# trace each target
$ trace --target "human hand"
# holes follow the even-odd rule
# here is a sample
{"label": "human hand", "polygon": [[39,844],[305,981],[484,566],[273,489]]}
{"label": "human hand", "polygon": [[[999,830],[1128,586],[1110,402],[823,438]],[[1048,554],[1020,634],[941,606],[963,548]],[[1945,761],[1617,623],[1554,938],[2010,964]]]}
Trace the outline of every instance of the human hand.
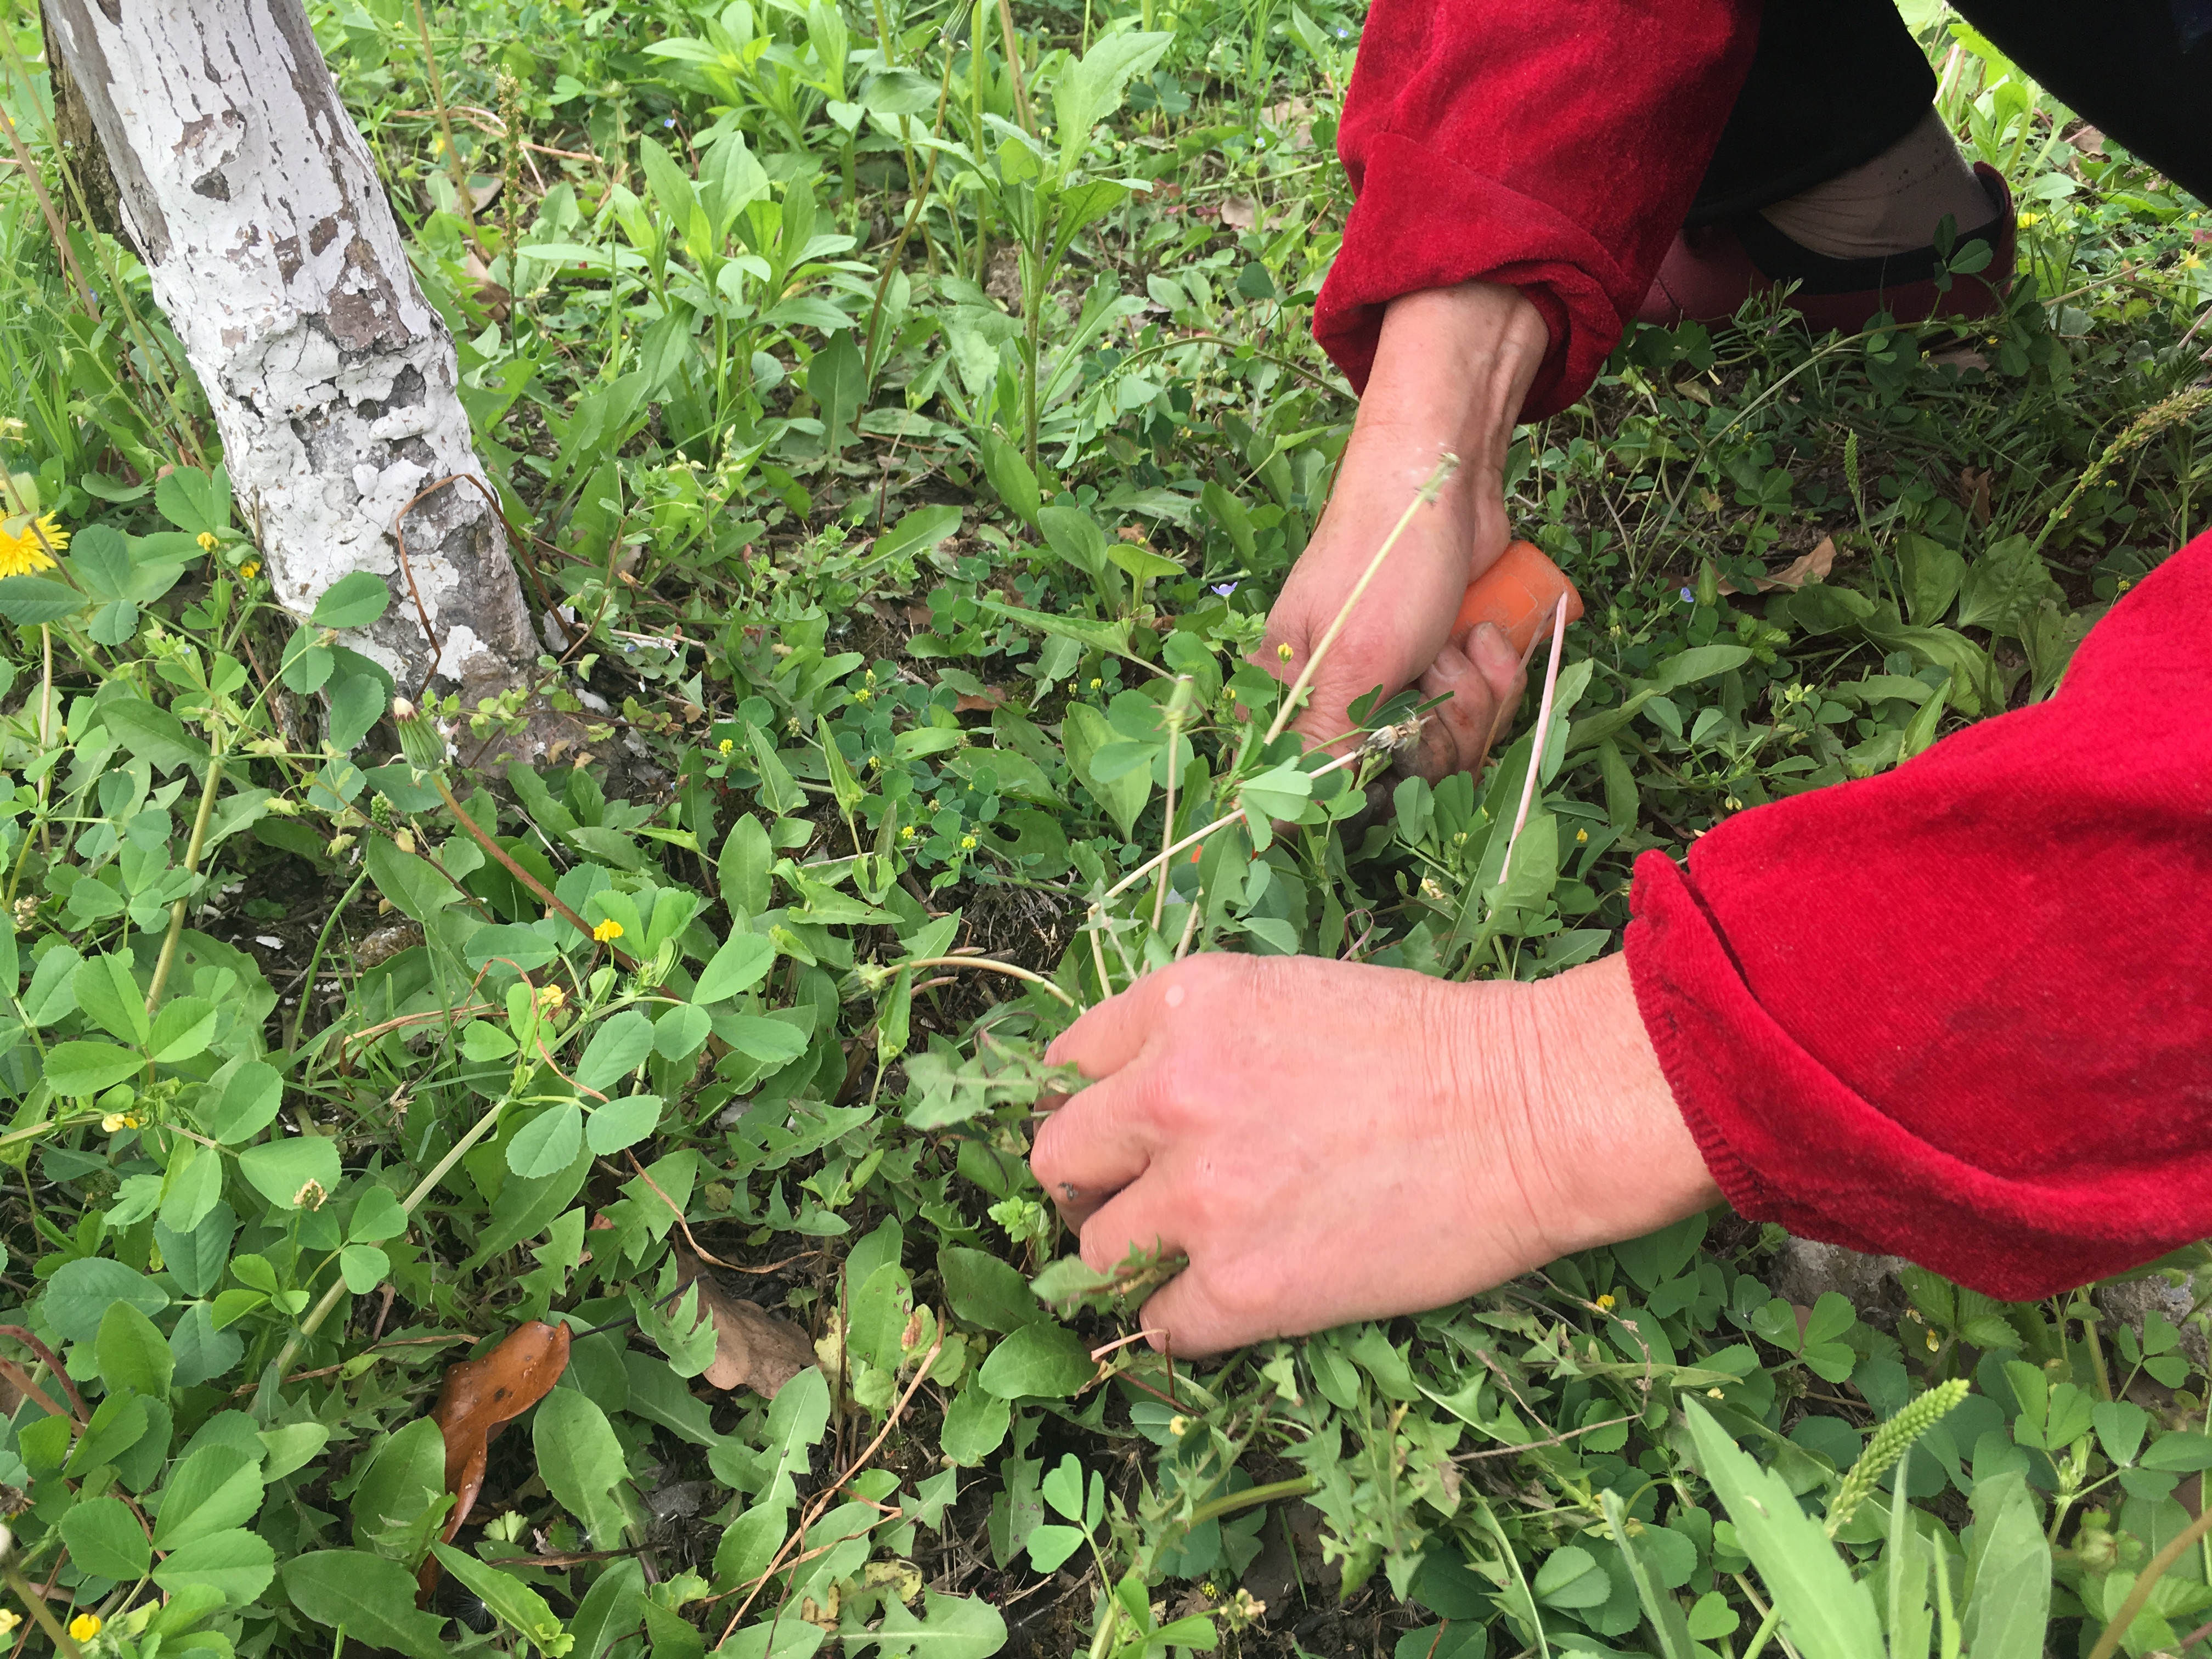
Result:
{"label": "human hand", "polygon": [[1534,985],[1450,983],[1407,971],[1319,960],[1211,954],[1158,971],[1087,1013],[1054,1043],[1048,1057],[1097,1079],[1050,1114],[1036,1133],[1031,1168],[1079,1236],[1082,1259],[1103,1273],[1138,1248],[1185,1254],[1190,1265],[1143,1306],[1142,1322],[1155,1345],[1187,1356],[1447,1304],[1574,1249],[1647,1232],[1719,1198],[1651,1052],[1619,956]]}
{"label": "human hand", "polygon": [[1502,556],[1510,537],[1501,486],[1504,460],[1521,404],[1548,343],[1540,313],[1516,290],[1486,283],[1407,295],[1389,307],[1375,363],[1330,502],[1270,614],[1261,662],[1286,683],[1301,673],[1377,550],[1446,449],[1462,461],[1435,502],[1419,510],[1322,659],[1305,707],[1292,725],[1311,744],[1328,744],[1352,732],[1348,705],[1379,684],[1388,695],[1417,684],[1424,698],[1449,697],[1427,720],[1410,768],[1433,780],[1454,771],[1476,769],[1519,702],[1524,683],[1518,659],[1495,629],[1450,635],[1467,585]]}

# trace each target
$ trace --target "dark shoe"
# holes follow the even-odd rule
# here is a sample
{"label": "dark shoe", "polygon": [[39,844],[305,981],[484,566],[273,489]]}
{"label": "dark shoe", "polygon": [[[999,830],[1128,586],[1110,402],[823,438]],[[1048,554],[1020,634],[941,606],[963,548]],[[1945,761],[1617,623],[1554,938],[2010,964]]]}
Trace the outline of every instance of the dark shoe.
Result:
{"label": "dark shoe", "polygon": [[1959,248],[1979,240],[1990,246],[1993,256],[1978,274],[1954,274],[1947,292],[1938,292],[1935,279],[1942,262],[1933,245],[1890,256],[1843,259],[1813,252],[1790,240],[1756,212],[1719,225],[1686,229],[1676,236],[1638,313],[1638,320],[1670,327],[1692,319],[1711,325],[1727,323],[1752,296],[1796,284],[1784,303],[1802,314],[1816,331],[1861,331],[1875,314],[1885,312],[1899,323],[1917,322],[1937,314],[1978,319],[2002,313],[2014,276],[2017,229],[2013,199],[2002,176],[1978,162],[1974,171],[1997,210],[1988,222],[1959,234]]}

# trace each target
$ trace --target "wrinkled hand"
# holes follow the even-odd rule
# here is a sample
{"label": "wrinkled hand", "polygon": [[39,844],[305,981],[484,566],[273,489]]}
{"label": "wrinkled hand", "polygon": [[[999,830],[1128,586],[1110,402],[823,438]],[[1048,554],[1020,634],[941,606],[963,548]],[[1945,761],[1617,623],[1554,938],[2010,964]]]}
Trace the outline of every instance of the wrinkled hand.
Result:
{"label": "wrinkled hand", "polygon": [[1501,556],[1510,539],[1501,477],[1515,422],[1548,339],[1539,313],[1515,290],[1483,284],[1407,295],[1389,307],[1376,361],[1330,502],[1270,614],[1260,662],[1286,684],[1300,674],[1384,539],[1447,449],[1462,462],[1436,501],[1419,509],[1322,659],[1304,710],[1292,725],[1311,744],[1328,744],[1352,731],[1348,705],[1379,685],[1387,696],[1415,685],[1425,698],[1450,697],[1429,716],[1409,768],[1431,779],[1478,768],[1518,703],[1525,682],[1518,659],[1496,629],[1450,633],[1468,584]]}
{"label": "wrinkled hand", "polygon": [[1536,985],[1449,983],[1407,971],[1310,959],[1199,956],[1153,975],[1082,1017],[1048,1054],[1096,1080],[1048,1115],[1037,1132],[1031,1168],[1079,1236],[1085,1261],[1105,1272],[1137,1248],[1186,1254],[1190,1266],[1144,1305],[1142,1322],[1156,1346],[1188,1355],[1445,1304],[1577,1248],[1646,1232],[1717,1197],[1652,1055],[1618,957]]}

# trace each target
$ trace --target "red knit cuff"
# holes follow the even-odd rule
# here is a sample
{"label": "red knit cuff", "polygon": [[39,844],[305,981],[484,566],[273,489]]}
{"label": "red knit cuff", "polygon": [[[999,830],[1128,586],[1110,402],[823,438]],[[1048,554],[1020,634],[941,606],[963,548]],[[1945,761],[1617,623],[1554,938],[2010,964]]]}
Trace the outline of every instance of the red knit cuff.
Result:
{"label": "red knit cuff", "polygon": [[1641,296],[1605,248],[1584,228],[1544,204],[1394,134],[1381,133],[1368,142],[1357,201],[1348,218],[1341,249],[1317,300],[1313,326],[1318,341],[1357,389],[1363,389],[1372,366],[1385,305],[1402,295],[1482,280],[1518,288],[1541,313],[1550,334],[1549,349],[1520,415],[1527,422],[1559,412],[1583,396],[1620,337],[1624,318]]}

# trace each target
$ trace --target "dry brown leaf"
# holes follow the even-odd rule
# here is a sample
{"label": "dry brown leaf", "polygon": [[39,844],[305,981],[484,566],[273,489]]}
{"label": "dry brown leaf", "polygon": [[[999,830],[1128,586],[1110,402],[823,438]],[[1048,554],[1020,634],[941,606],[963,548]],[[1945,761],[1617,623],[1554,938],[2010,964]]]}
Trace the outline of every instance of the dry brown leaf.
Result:
{"label": "dry brown leaf", "polygon": [[[572,1337],[568,1328],[532,1321],[520,1325],[482,1357],[454,1363],[447,1370],[430,1418],[438,1426],[446,1445],[446,1486],[455,1499],[441,1536],[450,1543],[471,1510],[484,1478],[489,1443],[504,1425],[541,1400],[553,1388],[568,1364]],[[441,1575],[435,1556],[427,1557],[417,1579],[422,1597],[427,1598]]]}
{"label": "dry brown leaf", "polygon": [[1218,211],[1224,225],[1237,231],[1249,231],[1256,227],[1259,218],[1259,205],[1255,198],[1233,196],[1224,199]]}
{"label": "dry brown leaf", "polygon": [[721,1390],[747,1386],[771,1401],[787,1382],[817,1362],[812,1344],[795,1324],[767,1313],[757,1304],[732,1295],[704,1272],[696,1257],[679,1249],[677,1255],[681,1284],[697,1283],[701,1304],[715,1323],[716,1356],[702,1375],[705,1381]]}
{"label": "dry brown leaf", "polygon": [[[1758,580],[1755,590],[1763,592],[1781,589],[1798,590],[1808,581],[1824,581],[1831,572],[1838,553],[1832,538],[1825,536],[1816,546],[1795,560],[1782,569]],[[1718,588],[1723,594],[1735,594],[1742,591],[1723,580]]]}
{"label": "dry brown leaf", "polygon": [[988,713],[994,710],[1006,702],[1006,694],[998,687],[987,686],[981,694],[958,694],[954,708],[956,713]]}
{"label": "dry brown leaf", "polygon": [[1961,501],[1978,524],[1987,527],[1992,518],[1990,499],[1993,473],[1990,469],[1961,468],[1959,482]]}

